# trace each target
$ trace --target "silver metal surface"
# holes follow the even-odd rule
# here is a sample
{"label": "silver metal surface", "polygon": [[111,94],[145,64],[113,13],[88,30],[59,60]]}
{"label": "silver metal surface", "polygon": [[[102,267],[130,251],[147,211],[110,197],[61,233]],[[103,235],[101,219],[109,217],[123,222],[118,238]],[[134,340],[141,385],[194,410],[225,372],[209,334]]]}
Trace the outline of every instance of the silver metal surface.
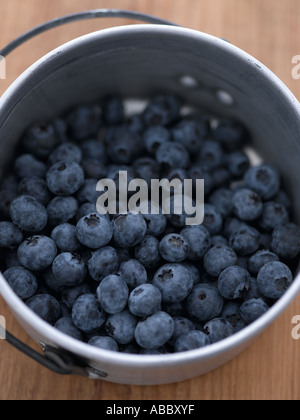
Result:
{"label": "silver metal surface", "polygon": [[[241,50],[220,39],[192,30],[175,27],[140,25],[105,30],[82,37],[60,47],[40,60],[24,73],[19,78],[7,91],[0,100],[0,167],[2,171],[11,158],[20,136],[32,123],[62,114],[78,104],[96,102],[108,94],[118,93],[126,97],[145,98],[157,92],[166,91],[180,95],[189,104],[221,116],[236,117],[244,122],[252,133],[254,141],[253,145],[267,161],[275,163],[283,174],[285,187],[293,197],[297,218],[300,223],[300,168],[299,164],[300,150],[300,107],[298,101],[276,76],[259,62]],[[0,292],[21,324],[36,341],[46,343],[55,347],[65,349],[88,360],[91,367],[90,377],[108,376],[104,380],[120,383],[135,384],[158,384],[176,382],[200,375],[225,363],[244,349],[271,323],[285,310],[300,291],[300,279],[299,275],[281,300],[272,307],[268,313],[246,329],[222,342],[206,348],[185,353],[163,356],[142,356],[114,353],[94,348],[71,338],[54,329],[39,318],[13,293],[4,278],[0,275]]]}

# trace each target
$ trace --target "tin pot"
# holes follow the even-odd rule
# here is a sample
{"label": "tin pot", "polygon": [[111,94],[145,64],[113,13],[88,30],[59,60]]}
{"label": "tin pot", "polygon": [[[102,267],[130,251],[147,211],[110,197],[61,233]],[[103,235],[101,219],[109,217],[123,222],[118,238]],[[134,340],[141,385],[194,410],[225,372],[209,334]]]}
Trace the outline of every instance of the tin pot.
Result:
{"label": "tin pot", "polygon": [[[248,54],[225,41],[197,31],[174,26],[158,19],[127,12],[105,10],[74,15],[73,20],[102,16],[118,16],[140,18],[159,25],[135,25],[103,30],[76,39],[58,48],[38,61],[20,76],[9,88],[0,100],[0,169],[3,174],[21,135],[34,121],[51,119],[82,103],[93,103],[109,94],[117,94],[125,97],[146,98],[157,92],[166,91],[181,96],[185,102],[223,117],[233,117],[243,121],[253,135],[253,146],[266,161],[276,164],[283,175],[285,187],[294,200],[294,210],[300,224],[300,171],[299,167],[300,149],[300,104],[284,84],[266,67]],[[158,356],[142,356],[110,352],[98,349],[64,335],[46,323],[31,311],[14,293],[2,275],[0,275],[0,292],[21,325],[43,347],[44,355],[34,352],[7,333],[7,340],[32,357],[59,373],[74,373],[124,384],[150,385],[177,382],[201,375],[224,364],[242,351],[288,307],[300,290],[300,276],[296,277],[294,283],[282,298],[260,319],[239,333],[221,342],[205,348],[184,353]],[[67,17],[42,26],[20,38],[1,52],[3,56],[34,35],[71,19]]]}

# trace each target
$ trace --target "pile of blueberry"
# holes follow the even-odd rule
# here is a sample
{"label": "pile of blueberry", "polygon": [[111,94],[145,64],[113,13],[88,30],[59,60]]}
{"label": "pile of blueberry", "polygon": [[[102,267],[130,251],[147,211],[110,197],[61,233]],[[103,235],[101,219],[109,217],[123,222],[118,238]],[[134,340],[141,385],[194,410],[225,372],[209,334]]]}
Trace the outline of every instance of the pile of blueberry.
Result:
{"label": "pile of blueberry", "polygon": [[[127,117],[123,101],[114,97],[108,98],[99,106],[82,106],[53,121],[34,125],[22,137],[10,174],[5,177],[0,190],[0,228],[1,268],[7,281],[15,292],[36,314],[62,332],[99,348],[127,353],[150,354],[166,354],[200,348],[227,338],[261,317],[286,292],[293,280],[293,272],[300,250],[300,228],[291,222],[291,202],[281,187],[280,173],[271,165],[252,166],[244,150],[250,136],[245,127],[237,121],[221,120],[214,124],[212,118],[199,112],[183,113],[181,101],[170,95],[158,95],[152,99],[141,113]],[[100,179],[109,178],[118,182],[119,171],[127,171],[128,179],[141,178],[150,183],[152,179],[205,179],[205,219],[201,226],[186,226],[186,215],[101,215],[97,213],[96,202],[99,196],[95,186]]]}

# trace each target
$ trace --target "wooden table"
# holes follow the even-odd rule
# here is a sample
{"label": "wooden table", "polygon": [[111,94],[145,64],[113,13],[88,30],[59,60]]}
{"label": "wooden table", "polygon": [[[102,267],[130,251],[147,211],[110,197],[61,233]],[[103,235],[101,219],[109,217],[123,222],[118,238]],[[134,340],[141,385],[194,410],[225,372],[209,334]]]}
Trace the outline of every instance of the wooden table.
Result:
{"label": "wooden table", "polygon": [[[288,310],[247,350],[237,358],[223,367],[202,377],[181,383],[166,386],[146,387],[124,386],[72,377],[60,377],[45,370],[1,341],[0,346],[0,400],[101,400],[134,400],[160,400],[173,399],[220,400],[289,399],[296,400],[300,399],[300,341],[292,340],[292,317],[300,313],[300,295]],[[292,57],[300,54],[300,0],[117,0],[83,0],[75,2],[71,0],[8,0],[0,0],[1,46],[32,27],[52,18],[86,9],[103,8],[124,8],[153,14],[192,28],[225,38],[258,58],[279,76],[299,99],[300,95],[300,80],[292,80]],[[113,21],[105,20],[74,24],[55,30],[32,41],[10,56],[7,63],[7,80],[0,80],[0,95],[19,74],[38,58],[55,47],[79,35],[115,24],[124,24],[122,20]],[[0,314],[6,317],[9,330],[30,345],[37,347],[16,322],[4,302],[0,299]]]}

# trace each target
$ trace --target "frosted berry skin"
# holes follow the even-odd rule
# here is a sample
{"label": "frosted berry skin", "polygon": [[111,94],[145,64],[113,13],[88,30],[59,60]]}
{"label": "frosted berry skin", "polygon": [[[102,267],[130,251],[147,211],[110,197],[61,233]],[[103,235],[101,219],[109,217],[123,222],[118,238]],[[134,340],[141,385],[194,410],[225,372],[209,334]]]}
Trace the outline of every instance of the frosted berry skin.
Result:
{"label": "frosted berry skin", "polygon": [[88,343],[90,345],[98,348],[101,349],[118,352],[119,350],[119,348],[117,342],[112,338],[111,337],[95,336],[90,339]]}
{"label": "frosted berry skin", "polygon": [[224,270],[220,275],[218,281],[218,289],[220,293],[224,298],[229,300],[240,299],[246,294],[250,287],[250,281],[251,277],[247,270],[239,266],[232,266]]}
{"label": "frosted berry skin", "polygon": [[187,300],[187,310],[190,316],[195,319],[199,321],[206,322],[210,320],[219,316],[222,311],[224,303],[223,299],[219,293],[217,288],[209,284],[200,284],[195,286],[192,291]]}
{"label": "frosted berry skin", "polygon": [[227,321],[221,318],[217,318],[212,320],[205,324],[203,328],[204,333],[207,334],[210,340],[211,344],[213,344],[223,340],[229,337],[234,334],[234,331],[232,325]]}
{"label": "frosted berry skin", "polygon": [[54,164],[48,171],[46,175],[46,179],[49,190],[54,194],[61,196],[69,196],[77,192],[84,183],[84,173],[82,168],[75,162],[65,161],[61,161]]}
{"label": "frosted berry skin", "polygon": [[263,202],[258,194],[248,189],[241,189],[235,193],[232,199],[233,205],[233,210],[235,215],[241,220],[247,222],[253,221],[257,219],[262,215],[263,211]]}
{"label": "frosted berry skin", "polygon": [[22,232],[17,226],[10,222],[0,222],[0,248],[9,248],[13,249],[21,243],[23,239],[23,234]]}
{"label": "frosted berry skin", "polygon": [[271,243],[272,251],[274,252],[281,258],[289,260],[297,257],[300,251],[300,228],[296,225],[292,223],[285,225],[276,227],[273,232],[272,237],[272,245]]}
{"label": "frosted berry skin", "polygon": [[53,262],[52,267],[52,271],[54,276],[57,280],[60,285],[63,286],[75,287],[80,285],[85,279],[87,270],[85,264],[83,260],[78,254],[65,252],[57,256]]}
{"label": "frosted berry skin", "polygon": [[180,234],[187,242],[189,246],[188,259],[192,261],[198,261],[207,253],[211,246],[211,237],[209,233],[205,227],[201,226],[189,226],[182,230]]}
{"label": "frosted berry skin", "polygon": [[10,206],[10,216],[14,224],[24,231],[31,233],[35,233],[43,231],[47,224],[48,220],[48,216],[46,208],[33,197],[25,195],[20,196],[13,201]]}
{"label": "frosted berry skin", "polygon": [[129,291],[127,286],[123,279],[118,275],[111,275],[104,278],[101,282],[97,290],[97,297],[101,307],[106,313],[111,314],[115,314],[123,311],[126,306],[128,301]]}
{"label": "frosted berry skin", "polygon": [[119,264],[119,258],[117,253],[115,249],[111,247],[106,246],[92,253],[92,255],[88,262],[88,266],[89,272],[91,276],[96,282],[100,282],[104,278],[111,274],[116,274],[118,270]]}
{"label": "frosted berry skin", "polygon": [[247,323],[245,324],[250,324],[254,322],[262,316],[270,309],[268,305],[265,303],[263,299],[259,298],[260,299],[251,299],[245,302],[241,305],[240,312],[242,319]]}
{"label": "frosted berry skin", "polygon": [[36,295],[32,297],[26,301],[27,306],[41,318],[45,321],[52,325],[54,325],[61,316],[61,308],[59,303],[53,296],[46,294],[41,295]]}
{"label": "frosted berry skin", "polygon": [[171,316],[164,312],[158,312],[153,315],[139,322],[136,328],[135,333],[135,338],[138,344],[143,348],[151,350],[153,349],[157,349],[165,344],[169,341],[172,336],[174,332],[174,322]]}
{"label": "frosted berry skin", "polygon": [[126,345],[132,342],[134,339],[135,330],[138,322],[138,318],[136,317],[127,310],[108,316],[107,320],[105,324],[105,330],[108,336],[112,337],[118,344],[122,345]]}
{"label": "frosted berry skin", "polygon": [[54,227],[60,224],[71,222],[75,217],[78,210],[78,204],[77,200],[73,197],[54,197],[49,203],[47,207],[48,217],[49,224]]}
{"label": "frosted berry skin", "polygon": [[147,271],[143,265],[138,261],[133,259],[129,259],[129,260],[122,262],[119,269],[119,274],[123,279],[126,283],[130,291],[143,284],[147,283],[148,279]]}
{"label": "frosted berry skin", "polygon": [[190,250],[190,246],[187,240],[181,235],[175,234],[166,235],[162,240],[159,245],[159,250],[161,255],[163,259],[171,263],[178,263],[186,260],[189,254]]}
{"label": "frosted berry skin", "polygon": [[161,292],[157,288],[150,284],[145,284],[138,287],[132,291],[129,297],[128,306],[129,304],[129,309],[132,314],[142,318],[149,316],[153,314],[161,309],[161,303],[162,299]]}
{"label": "frosted berry skin", "polygon": [[208,274],[214,277],[218,277],[225,268],[236,265],[238,260],[237,256],[234,250],[227,246],[222,245],[218,245],[211,248],[204,257],[204,267]]}
{"label": "frosted berry skin", "polygon": [[83,341],[83,336],[79,329],[75,326],[71,318],[69,317],[64,317],[60,319],[55,323],[54,328],[67,335],[80,341]]}
{"label": "frosted berry skin", "polygon": [[293,276],[291,271],[288,266],[280,262],[274,261],[268,263],[262,267],[258,274],[257,280],[259,288],[262,294],[267,297],[273,299],[278,299],[283,296],[290,286],[293,280]]}
{"label": "frosted berry skin", "polygon": [[110,221],[104,216],[95,213],[86,216],[79,220],[76,227],[76,232],[77,238],[79,242],[89,248],[93,249],[97,249],[102,247],[108,244],[111,240],[113,236],[113,227]]}
{"label": "frosted berry skin", "polygon": [[178,338],[175,344],[175,351],[178,352],[182,352],[194,350],[202,348],[207,346],[211,344],[209,337],[207,335],[200,331],[191,331],[189,333]]}
{"label": "frosted berry skin", "polygon": [[113,239],[117,247],[126,248],[132,247],[138,245],[142,241],[146,234],[147,228],[146,223],[144,219],[140,214],[136,215],[130,214],[118,216],[113,222]]}
{"label": "frosted berry skin", "polygon": [[26,239],[20,246],[18,250],[18,256],[19,260],[23,266],[30,270],[35,271],[40,271],[45,269],[51,265],[57,254],[57,249],[56,245],[53,240],[45,236],[38,235]]}
{"label": "frosted berry skin", "polygon": [[30,297],[34,296],[37,291],[38,287],[38,283],[36,277],[33,273],[26,269],[22,267],[13,267],[6,270],[3,274],[8,283],[17,295],[23,300],[29,299]]}
{"label": "frosted berry skin", "polygon": [[244,180],[246,187],[254,191],[261,196],[263,200],[269,200],[273,198],[279,193],[280,187],[280,179],[279,175],[277,171],[273,166],[267,164],[256,167],[250,168],[245,175]]}
{"label": "frosted berry skin", "polygon": [[100,307],[99,303],[96,298],[94,294],[86,294],[79,297],[75,302],[72,309],[72,319],[75,326],[81,331],[85,333],[90,333],[99,329],[104,325],[106,319],[106,315]]}

